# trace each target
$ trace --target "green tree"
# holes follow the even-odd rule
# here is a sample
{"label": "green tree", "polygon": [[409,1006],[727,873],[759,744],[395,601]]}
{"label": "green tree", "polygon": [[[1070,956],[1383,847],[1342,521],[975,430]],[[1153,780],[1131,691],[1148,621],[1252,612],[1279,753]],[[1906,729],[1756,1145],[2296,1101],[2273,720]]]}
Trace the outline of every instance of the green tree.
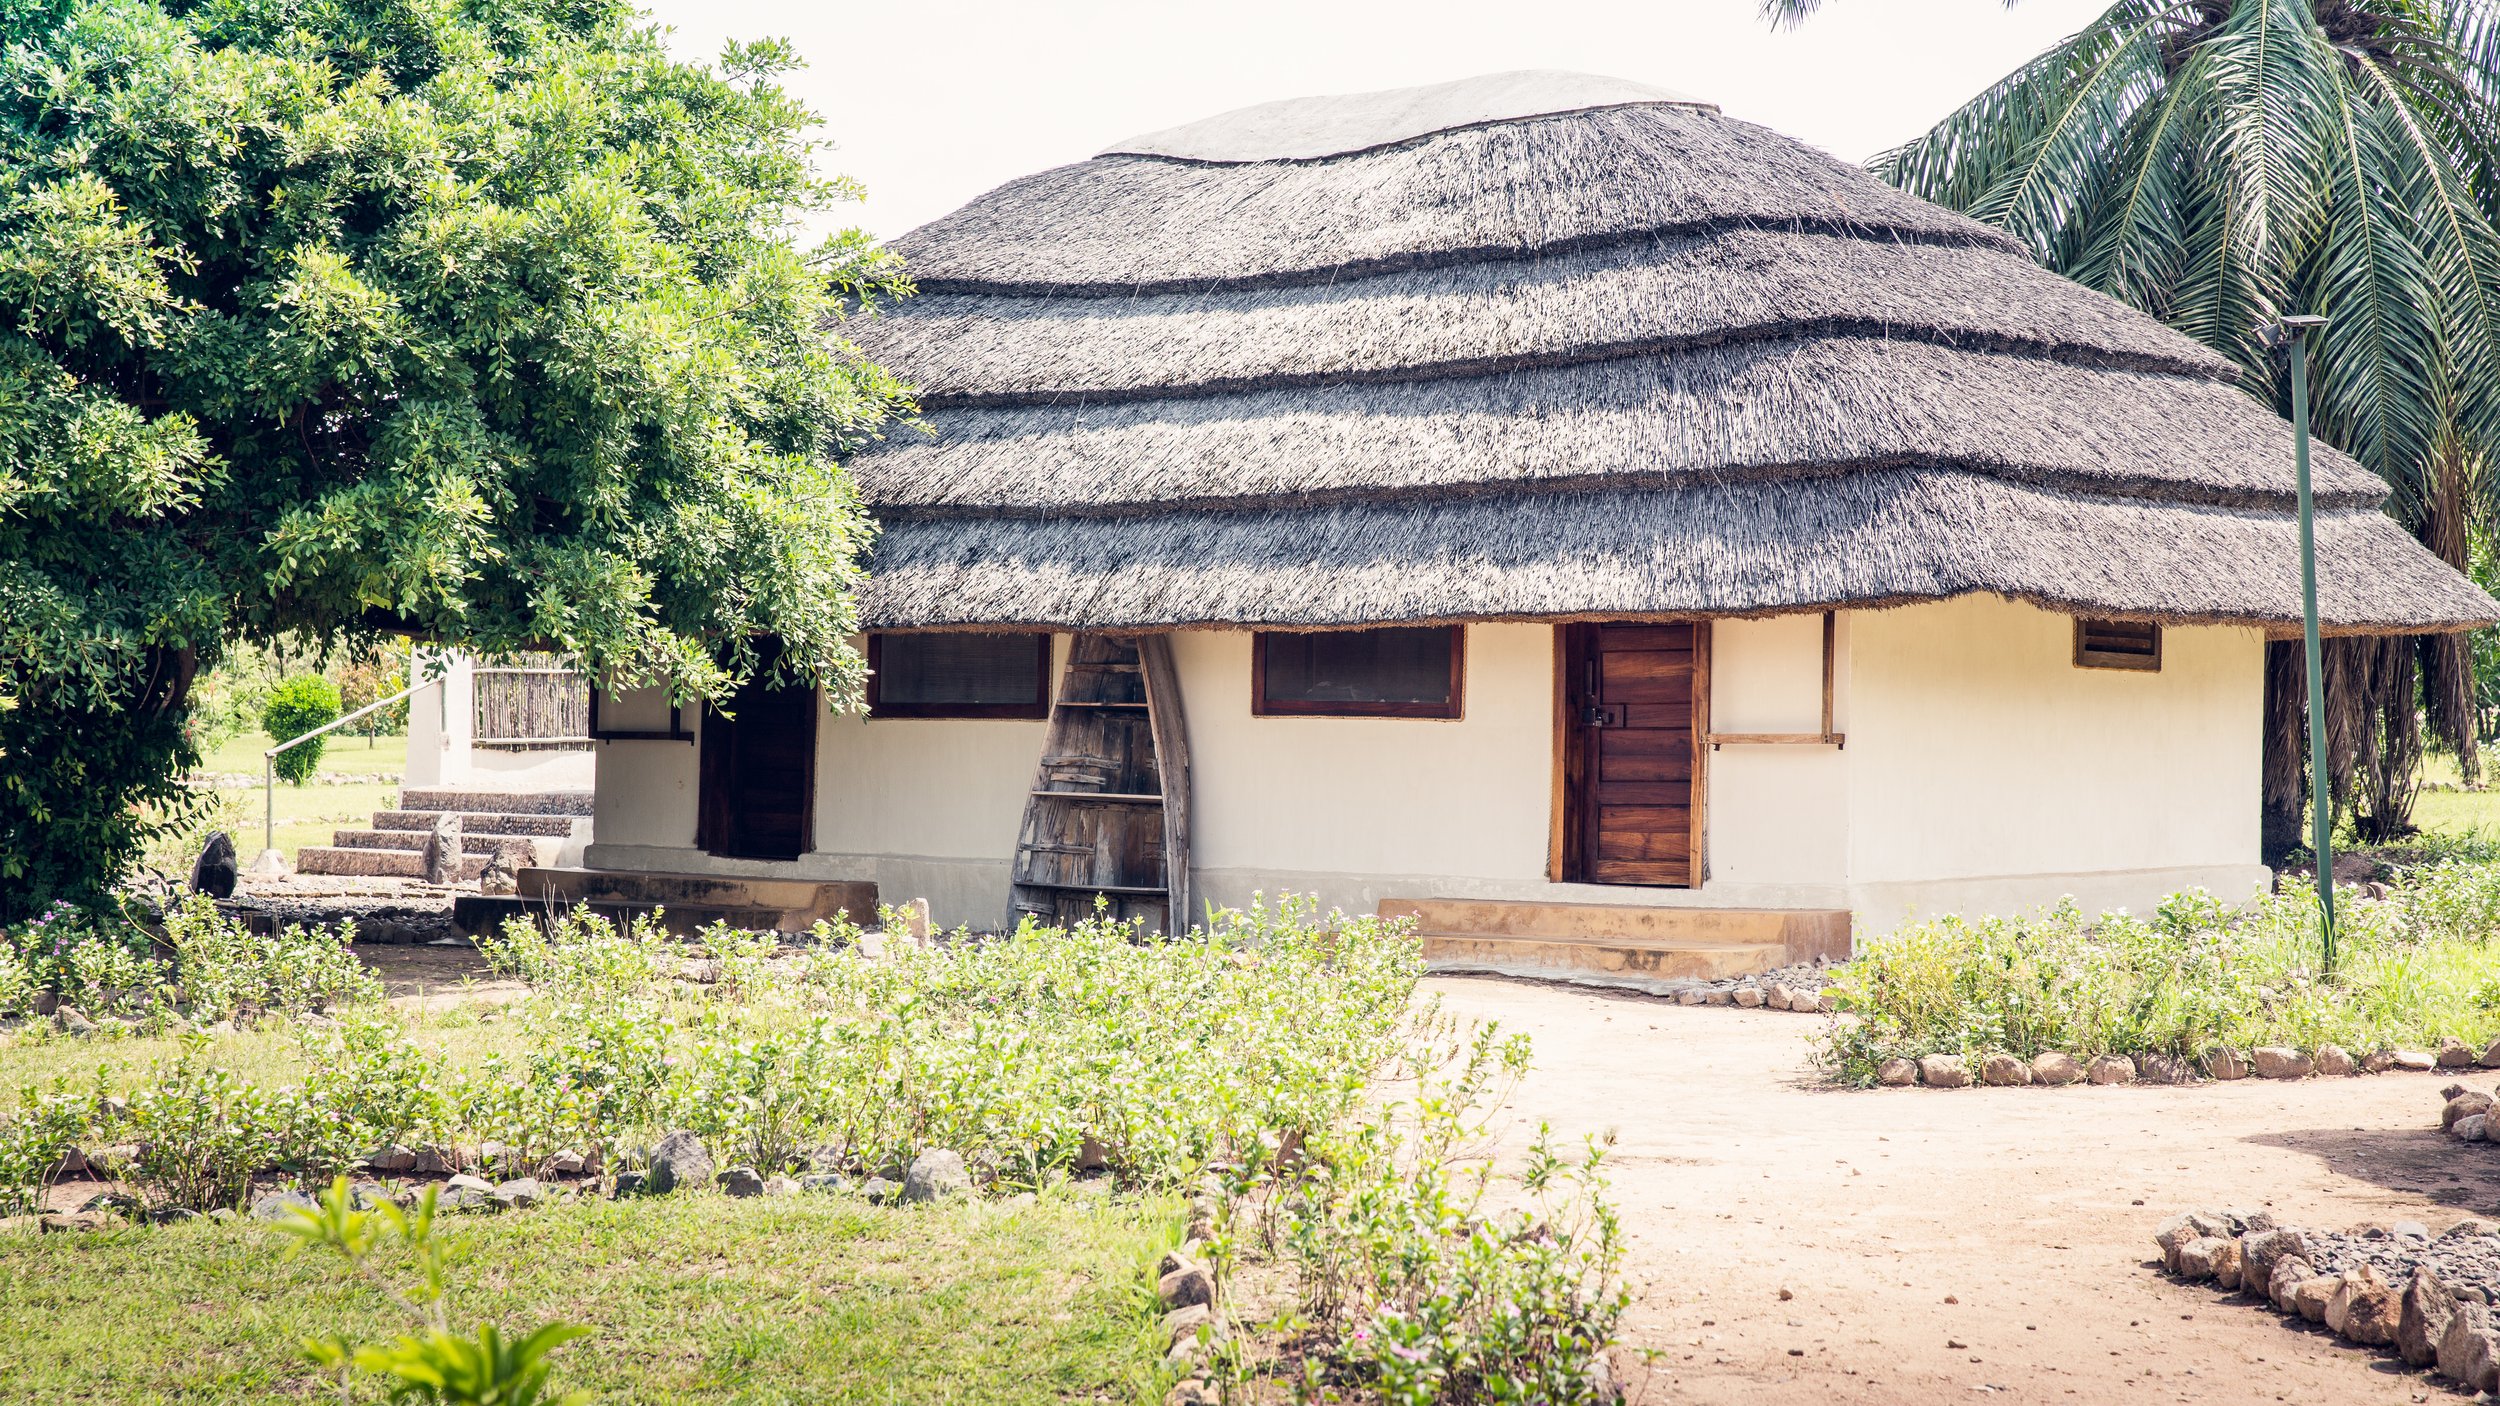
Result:
{"label": "green tree", "polygon": [[[1903,189],[1971,214],[2023,240],[2044,265],[2161,318],[2239,363],[2249,391],[2288,411],[2286,375],[2256,339],[2259,324],[2286,313],[2319,313],[2331,320],[2314,342],[2314,419],[2320,435],[2376,470],[2394,489],[2388,509],[2453,566],[2466,567],[2471,530],[2492,520],[2496,485],[2486,466],[2500,430],[2500,138],[2500,33],[2484,0],[2121,0],[2081,30],[1988,88],[1921,137],[1875,159],[1874,170]],[[2338,644],[2330,732],[2337,793],[2355,796],[2364,827],[2401,828],[2410,793],[2401,760],[2414,754],[2415,645],[2358,639]],[[2472,776],[2478,770],[2469,641],[2445,634],[2418,642],[2431,721]],[[2270,742],[2269,806],[2297,828],[2300,748]],[[1822,0],[1765,0],[1766,17],[1792,24],[1819,8]]]}
{"label": "green tree", "polygon": [[[261,722],[264,733],[275,744],[288,742],[336,720],[343,712],[342,692],[334,682],[322,675],[298,675],[281,681],[271,692],[262,709]],[[271,758],[275,777],[300,786],[314,774],[327,739],[317,736]]]}
{"label": "green tree", "polygon": [[754,639],[778,636],[777,671],[855,698],[863,668],[848,647],[860,555],[873,531],[837,461],[902,407],[900,388],[828,329],[834,319],[909,290],[891,259],[854,231],[805,250],[793,238],[799,217],[856,196],[849,183],[818,176],[814,118],[774,81],[796,61],[780,43],[732,46],[716,67],[672,61],[652,27],[613,0],[0,0],[0,213],[0,671],[21,705],[0,720],[0,919],[109,881],[143,841],[149,811],[181,807],[189,682],[232,642],[278,637],[353,649],[405,631],[487,651],[557,647],[614,676],[720,697],[758,667]]}

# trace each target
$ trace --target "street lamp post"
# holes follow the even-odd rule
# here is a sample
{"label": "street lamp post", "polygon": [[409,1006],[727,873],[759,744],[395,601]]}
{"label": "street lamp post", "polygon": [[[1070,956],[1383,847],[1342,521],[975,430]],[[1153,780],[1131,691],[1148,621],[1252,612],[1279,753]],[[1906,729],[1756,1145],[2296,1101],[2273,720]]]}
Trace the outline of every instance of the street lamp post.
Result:
{"label": "street lamp post", "polygon": [[2313,849],[2322,919],[2323,976],[2331,981],[2335,973],[2337,936],[2333,872],[2331,779],[2328,767],[2319,616],[2317,593],[2305,334],[2326,324],[2323,316],[2295,315],[2281,318],[2278,335],[2289,354],[2296,466],[2312,806]]}

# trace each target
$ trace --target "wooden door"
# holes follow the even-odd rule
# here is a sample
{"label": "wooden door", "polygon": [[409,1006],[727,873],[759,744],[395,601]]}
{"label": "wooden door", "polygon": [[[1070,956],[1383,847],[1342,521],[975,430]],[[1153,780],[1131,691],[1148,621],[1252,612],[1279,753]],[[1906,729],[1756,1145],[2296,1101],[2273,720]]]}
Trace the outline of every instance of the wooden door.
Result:
{"label": "wooden door", "polygon": [[1564,750],[1565,836],[1562,865],[1566,877],[1582,882],[1691,887],[1701,882],[1701,737],[1705,728],[1708,633],[1705,622],[1565,626],[1558,695],[1570,741]]}
{"label": "wooden door", "polygon": [[729,705],[729,714],[708,707],[703,720],[699,769],[698,847],[725,858],[792,860],[811,849],[818,696],[813,687],[773,688],[757,680],[742,688]]}

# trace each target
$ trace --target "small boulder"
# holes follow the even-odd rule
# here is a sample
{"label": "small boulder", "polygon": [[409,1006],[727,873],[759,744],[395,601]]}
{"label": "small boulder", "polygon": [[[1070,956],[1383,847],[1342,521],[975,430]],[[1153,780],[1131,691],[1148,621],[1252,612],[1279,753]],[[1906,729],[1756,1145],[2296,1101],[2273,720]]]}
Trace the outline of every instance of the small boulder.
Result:
{"label": "small boulder", "polygon": [[2215,1276],[2217,1254],[2234,1243],[2222,1237],[2206,1236],[2184,1242],[2178,1247],[2176,1272],[2180,1277],[2192,1281],[2208,1280]]}
{"label": "small boulder", "polygon": [[1963,1059],[1957,1055],[1936,1054],[1920,1058],[1917,1063],[1922,1082],[1930,1087],[1941,1088],[1958,1088],[1970,1085],[1971,1077]]}
{"label": "small boulder", "polygon": [[2456,1306],[2436,1347],[2435,1362],[2440,1374],[2470,1390],[2489,1391],[2500,1385],[2500,1333],[2496,1333],[2491,1309],[2479,1303],[2461,1303]]}
{"label": "small boulder", "polygon": [[492,896],[512,896],[517,894],[517,874],[504,853],[498,849],[481,872],[478,881],[480,894]]}
{"label": "small boulder", "polygon": [[2475,1114],[2458,1120],[2449,1131],[2459,1140],[2469,1142],[2486,1141],[2489,1115]]}
{"label": "small boulder", "polygon": [[2358,1066],[2352,1056],[2340,1047],[2332,1044],[2323,1044],[2318,1047],[2313,1056],[2316,1072],[2322,1076],[2333,1077],[2345,1077],[2355,1073]]}
{"label": "small boulder", "polygon": [[2087,1066],[2086,1077],[2092,1085],[2119,1085],[2133,1083],[2137,1074],[2135,1062],[2126,1056],[2105,1054],[2095,1057]]}
{"label": "small boulder", "polygon": [[2333,1275],[2317,1275],[2295,1284],[2293,1295],[2293,1307],[2306,1321],[2324,1323],[2327,1310],[2341,1286],[2341,1277]]}
{"label": "small boulder", "polygon": [[2027,1063],[2008,1054],[1994,1053],[1983,1057],[1980,1074],[1982,1083],[1992,1087],[2026,1086],[2031,1083],[2031,1070]]}
{"label": "small boulder", "polygon": [[422,878],[429,884],[446,887],[458,884],[462,879],[463,858],[462,816],[457,812],[436,813],[422,856]]}
{"label": "small boulder", "polygon": [[577,1176],[585,1174],[589,1170],[590,1160],[585,1154],[568,1149],[559,1151],[549,1159],[548,1168],[551,1174],[562,1176]]}
{"label": "small boulder", "polygon": [[395,1143],[374,1151],[365,1158],[366,1165],[373,1171],[388,1174],[404,1174],[415,1170],[418,1154],[406,1147]]}
{"label": "small boulder", "polygon": [[1918,1082],[1918,1067],[1912,1060],[1896,1057],[1882,1061],[1877,1068],[1875,1076],[1877,1085],[1888,1087],[1900,1087],[1913,1085]]}
{"label": "small boulder", "polygon": [[476,1176],[464,1173],[448,1178],[438,1194],[437,1206],[452,1211],[489,1209],[499,1204],[493,1196],[494,1185]]}
{"label": "small boulder", "polygon": [[2361,1072],[2368,1074],[2380,1074],[2392,1071],[2396,1066],[2397,1055],[2395,1051],[2388,1049],[2380,1049],[2363,1056],[2360,1062]]}
{"label": "small boulder", "polygon": [[1212,1274],[1202,1265],[1182,1257],[1177,1265],[1161,1275],[1157,1282],[1157,1293],[1160,1301],[1168,1311],[1192,1305],[1212,1306],[1215,1296],[1215,1284]]}
{"label": "small boulder", "polygon": [[2401,1072],[2428,1072],[2437,1067],[2437,1056],[2419,1051],[2398,1050],[2392,1054],[2392,1069]]}
{"label": "small boulder", "polygon": [[2438,1346],[2458,1305],[2454,1294],[2427,1265],[2418,1265],[2401,1296],[2394,1345],[2405,1362],[2416,1367],[2430,1366],[2436,1359]]}
{"label": "small boulder", "polygon": [[2248,1062],[2227,1047],[2218,1047],[2207,1052],[2202,1062],[2205,1073],[2213,1079],[2224,1081],[2244,1079],[2251,1073]]}
{"label": "small boulder", "polygon": [[2084,1067],[2073,1055],[2051,1050],[2033,1058],[2030,1068],[2033,1083],[2051,1086],[2064,1086],[2080,1081],[2085,1077]]}
{"label": "small boulder", "polygon": [[2488,1114],[2496,1103],[2492,1095],[2468,1090],[2451,1085],[2441,1117],[2441,1127],[2443,1131],[2451,1130],[2458,1121],[2469,1116]]}
{"label": "small boulder", "polygon": [[666,1194],[676,1189],[704,1187],[714,1184],[715,1170],[712,1156],[699,1137],[691,1131],[677,1130],[664,1135],[653,1147],[643,1189],[652,1194]]}
{"label": "small boulder", "polygon": [[2434,1057],[2438,1067],[2445,1069],[2473,1068],[2478,1057],[2476,1052],[2458,1038],[2452,1036],[2443,1038]]}
{"label": "small boulder", "polygon": [[92,1033],[96,1028],[94,1022],[76,1007],[68,1004],[59,1004],[52,1013],[52,1022],[54,1029],[61,1033],[72,1035],[83,1035]]}
{"label": "small boulder", "polygon": [[522,1177],[504,1181],[491,1187],[490,1195],[500,1204],[517,1209],[525,1209],[541,1205],[547,1198],[546,1188],[534,1178]]}
{"label": "small boulder", "polygon": [[2253,1051],[2252,1059],[2257,1075],[2262,1078],[2277,1080],[2295,1080],[2305,1078],[2314,1072],[2315,1066],[2311,1057],[2290,1046],[2265,1046]]}
{"label": "small boulder", "polygon": [[2147,1053],[2137,1061],[2139,1079],[2143,1082],[2160,1085],[2179,1085],[2193,1082],[2194,1075],[2191,1067],[2186,1061],[2173,1056],[2157,1053]]}
{"label": "small boulder", "polygon": [[784,1175],[776,1175],[764,1179],[763,1194],[769,1197],[789,1196],[798,1194],[802,1189],[802,1185],[797,1179]]}
{"label": "small boulder", "polygon": [[749,1198],[764,1195],[765,1181],[755,1169],[745,1166],[735,1166],[719,1174],[718,1185],[723,1193],[734,1198]]}
{"label": "small boulder", "polygon": [[1726,989],[1712,988],[1705,994],[1705,1003],[1714,1006],[1724,1006],[1735,1004],[1732,992]]}
{"label": "small boulder", "polygon": [[2500,1067],[2500,1038],[2495,1038],[2476,1061],[2479,1066],[2487,1069]]}
{"label": "small boulder", "polygon": [[2254,1231],[2245,1237],[2242,1243],[2244,1262],[2243,1282],[2253,1290],[2265,1290],[2271,1286],[2276,1266],[2286,1260],[2306,1260],[2306,1242],[2303,1233],[2294,1227]]}
{"label": "small boulder", "polygon": [[1189,1304],[1166,1313],[1161,1320],[1168,1348],[1177,1352],[1184,1343],[1196,1341],[1200,1327],[1214,1324],[1213,1311],[1205,1304]]}
{"label": "small boulder", "polygon": [[1219,1406],[1223,1398],[1213,1384],[1205,1376],[1190,1376],[1176,1383],[1163,1397],[1163,1406]]}
{"label": "small boulder", "polygon": [[1707,994],[1702,988],[1688,987],[1677,992],[1676,997],[1677,1004],[1684,1006],[1701,1006],[1707,1001]]}
{"label": "small boulder", "polygon": [[891,1203],[897,1199],[903,1190],[901,1183],[879,1176],[870,1178],[860,1186],[861,1194],[873,1204],[882,1205]]}
{"label": "small boulder", "polygon": [[1823,998],[1819,992],[1804,989],[1790,989],[1790,1010],[1799,1013],[1819,1013],[1824,1007]]}
{"label": "small boulder", "polygon": [[436,1147],[416,1150],[413,1166],[409,1169],[418,1175],[430,1176],[447,1174],[457,1169],[455,1159]]}
{"label": "small boulder", "polygon": [[2222,1239],[2208,1255],[2214,1281],[2223,1289],[2234,1290],[2242,1287],[2243,1277],[2244,1253],[2240,1240]]}
{"label": "small boulder", "polygon": [[2267,1296],[2277,1309],[2285,1313],[2300,1313],[2295,1296],[2300,1285],[2318,1277],[2310,1261],[2296,1256],[2285,1256],[2276,1260],[2268,1278]]}
{"label": "small boulder", "polygon": [[2401,1313],[2400,1293],[2366,1263],[2346,1272],[2327,1303],[2326,1324],[2350,1341],[2367,1346],[2392,1346]]}
{"label": "small boulder", "polygon": [[816,1172],[799,1179],[799,1186],[802,1191],[821,1194],[838,1194],[851,1189],[848,1179],[838,1173]]}
{"label": "small boulder", "polygon": [[310,1196],[299,1190],[270,1191],[254,1200],[249,1211],[254,1219],[269,1222],[289,1221],[297,1211],[318,1211],[318,1203]]}
{"label": "small boulder", "polygon": [[1786,1011],[1792,1008],[1793,999],[1789,988],[1783,985],[1774,985],[1764,994],[1763,1003],[1769,1009]]}
{"label": "small boulder", "polygon": [[921,1153],[914,1159],[904,1178],[902,1200],[911,1203],[929,1202],[965,1195],[972,1191],[972,1183],[961,1153],[946,1149],[933,1149]]}
{"label": "small boulder", "polygon": [[1763,992],[1756,986],[1746,985],[1735,988],[1731,998],[1736,1006],[1750,1009],[1763,1007],[1766,999]]}

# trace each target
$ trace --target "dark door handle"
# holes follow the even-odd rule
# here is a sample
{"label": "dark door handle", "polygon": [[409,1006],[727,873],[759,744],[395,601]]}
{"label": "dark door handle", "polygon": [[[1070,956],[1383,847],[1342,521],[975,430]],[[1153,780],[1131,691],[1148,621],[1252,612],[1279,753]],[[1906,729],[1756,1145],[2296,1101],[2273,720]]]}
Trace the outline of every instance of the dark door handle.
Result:
{"label": "dark door handle", "polygon": [[1598,728],[1619,728],[1627,725],[1622,705],[1592,704],[1585,709],[1583,720],[1585,725]]}

